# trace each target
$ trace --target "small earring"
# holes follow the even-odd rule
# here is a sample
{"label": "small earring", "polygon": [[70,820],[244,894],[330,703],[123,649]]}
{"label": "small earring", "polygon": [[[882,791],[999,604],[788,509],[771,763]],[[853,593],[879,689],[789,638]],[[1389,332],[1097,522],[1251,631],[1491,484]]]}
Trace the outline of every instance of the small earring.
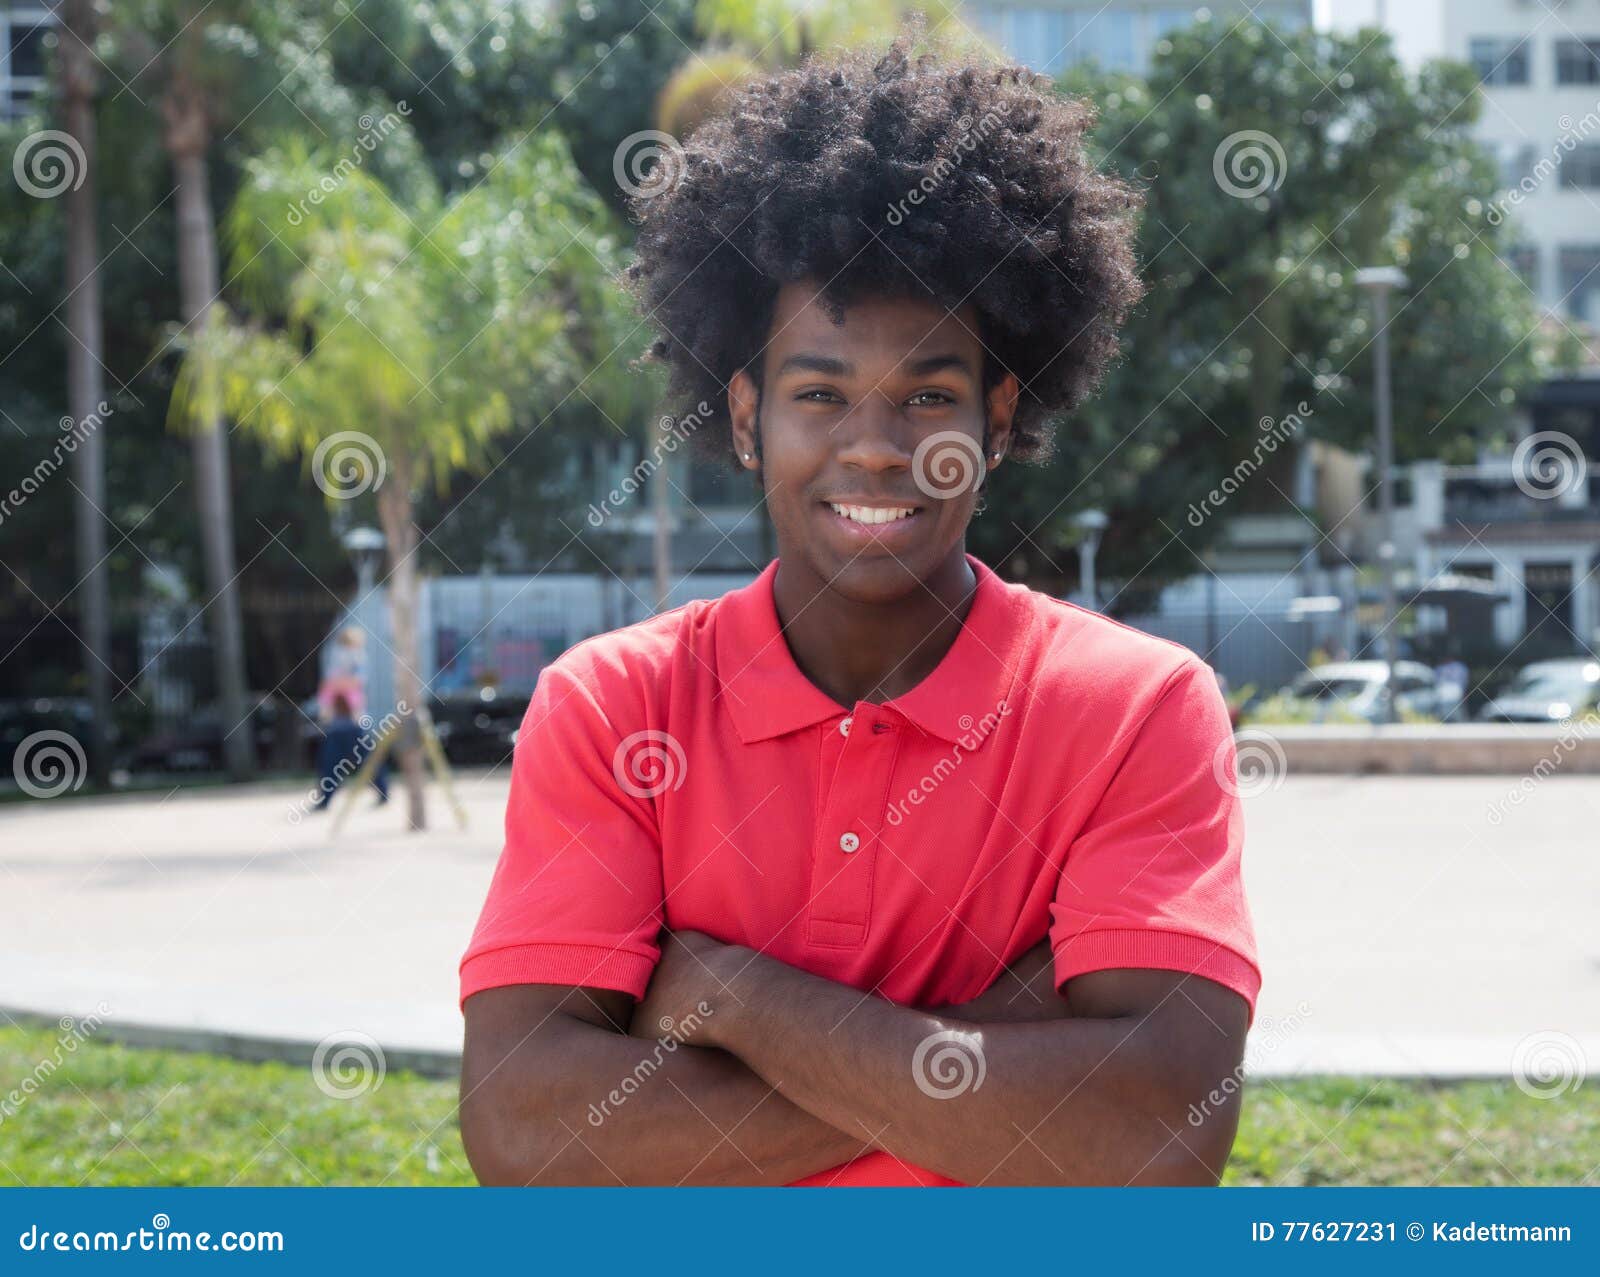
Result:
{"label": "small earring", "polygon": [[743,454],[743,459],[747,461],[750,459],[750,455],[748,452]]}

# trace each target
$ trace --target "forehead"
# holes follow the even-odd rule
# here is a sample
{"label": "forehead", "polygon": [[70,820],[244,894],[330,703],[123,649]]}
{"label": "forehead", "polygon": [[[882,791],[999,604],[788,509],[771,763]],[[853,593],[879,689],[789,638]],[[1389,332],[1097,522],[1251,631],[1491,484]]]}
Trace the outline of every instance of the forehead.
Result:
{"label": "forehead", "polygon": [[802,281],[783,285],[777,293],[765,355],[769,366],[786,355],[801,350],[840,356],[860,365],[866,362],[897,362],[918,354],[952,353],[969,356],[977,367],[981,355],[976,308],[968,303],[953,312],[933,299],[881,296],[863,297],[844,310],[842,322],[835,325],[816,281]]}

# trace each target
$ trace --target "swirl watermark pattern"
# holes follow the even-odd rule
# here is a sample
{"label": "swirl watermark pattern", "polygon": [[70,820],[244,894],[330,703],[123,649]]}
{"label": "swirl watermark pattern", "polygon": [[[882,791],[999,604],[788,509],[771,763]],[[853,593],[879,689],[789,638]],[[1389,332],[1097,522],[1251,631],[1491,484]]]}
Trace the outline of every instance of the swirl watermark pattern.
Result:
{"label": "swirl watermark pattern", "polygon": [[654,198],[675,189],[686,168],[685,154],[677,139],[668,133],[654,129],[635,132],[624,139],[613,153],[613,175],[619,187],[629,195],[640,198]]}
{"label": "swirl watermark pattern", "polygon": [[1581,1044],[1573,1037],[1557,1031],[1544,1031],[1527,1036],[1518,1043],[1513,1055],[1512,1072],[1517,1088],[1534,1099],[1552,1099],[1579,1088],[1587,1075],[1587,1060]]}
{"label": "swirl watermark pattern", "polygon": [[312,456],[313,481],[325,495],[336,500],[349,500],[381,487],[387,472],[386,458],[378,443],[370,435],[357,431],[340,431],[328,436],[319,443]]}
{"label": "swirl watermark pattern", "polygon": [[914,452],[912,462],[913,481],[920,492],[934,499],[947,499],[976,489],[981,482],[984,470],[981,446],[975,438],[961,431],[949,430],[935,433],[920,442]]}
{"label": "swirl watermark pattern", "polygon": [[950,1099],[980,1088],[986,1076],[986,1062],[980,1034],[957,1030],[946,1030],[929,1035],[918,1044],[912,1059],[913,1078],[919,1090],[932,1099]]}
{"label": "swirl watermark pattern", "polygon": [[380,1087],[386,1074],[386,1059],[380,1044],[369,1035],[356,1031],[343,1031],[322,1039],[314,1050],[311,1068],[316,1087],[331,1099],[344,1099],[356,1098]]}
{"label": "swirl watermark pattern", "polygon": [[1525,437],[1513,452],[1512,465],[1515,485],[1526,495],[1537,500],[1557,499],[1577,490],[1585,482],[1587,460],[1580,445],[1571,437],[1559,431],[1540,431]]}
{"label": "swirl watermark pattern", "polygon": [[13,175],[19,187],[30,196],[42,199],[53,198],[67,190],[79,190],[87,176],[87,160],[81,144],[71,135],[63,131],[50,129],[30,133],[21,140],[13,155]]}
{"label": "swirl watermark pattern", "polygon": [[1282,746],[1271,734],[1259,729],[1247,729],[1220,743],[1213,755],[1213,774],[1219,786],[1228,793],[1241,798],[1254,797],[1280,788],[1287,775],[1287,756]]}
{"label": "swirl watermark pattern", "polygon": [[31,797],[47,799],[81,788],[87,776],[87,758],[84,748],[76,738],[62,730],[46,729],[30,734],[19,743],[13,756],[13,775],[20,789]]}
{"label": "swirl watermark pattern", "polygon": [[631,734],[620,742],[613,756],[613,774],[622,790],[635,797],[648,798],[682,786],[686,774],[686,755],[680,743],[667,732],[648,729]]}
{"label": "swirl watermark pattern", "polygon": [[1255,199],[1281,186],[1286,174],[1287,162],[1282,145],[1270,134],[1257,130],[1243,130],[1229,135],[1219,145],[1213,155],[1213,175],[1219,187],[1230,196],[1241,199]]}

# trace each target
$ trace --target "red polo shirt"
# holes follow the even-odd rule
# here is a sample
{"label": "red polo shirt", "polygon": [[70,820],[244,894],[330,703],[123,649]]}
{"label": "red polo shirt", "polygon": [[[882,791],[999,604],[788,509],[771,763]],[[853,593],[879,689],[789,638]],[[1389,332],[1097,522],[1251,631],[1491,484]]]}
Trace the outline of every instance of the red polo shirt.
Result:
{"label": "red polo shirt", "polygon": [[[773,599],[776,559],[750,585],[578,643],[542,672],[515,747],[504,849],[460,971],[462,1000],[484,988],[523,983],[581,985],[643,995],[657,960],[659,928],[695,929],[906,1006],[965,1002],[1048,932],[1058,983],[1105,968],[1158,968],[1199,974],[1235,990],[1253,1006],[1260,982],[1240,869],[1242,829],[1228,716],[1211,670],[1187,649],[1004,580],[969,553],[978,586],[960,632],[938,667],[911,691],[886,702],[839,705],[800,672],[781,632]],[[953,1182],[878,1152],[801,1183],[906,1184]]]}

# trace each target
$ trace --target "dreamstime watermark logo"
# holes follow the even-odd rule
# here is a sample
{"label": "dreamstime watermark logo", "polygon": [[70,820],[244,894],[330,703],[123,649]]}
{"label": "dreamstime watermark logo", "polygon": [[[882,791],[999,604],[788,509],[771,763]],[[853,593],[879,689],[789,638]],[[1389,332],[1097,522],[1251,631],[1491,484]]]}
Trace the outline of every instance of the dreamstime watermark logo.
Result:
{"label": "dreamstime watermark logo", "polygon": [[369,113],[362,114],[357,122],[361,132],[348,154],[344,156],[299,200],[287,206],[285,219],[292,228],[300,226],[313,208],[319,206],[325,198],[338,190],[355,170],[362,166],[366,156],[376,150],[378,144],[392,134],[411,113],[408,102],[401,99],[393,110],[376,119]]}
{"label": "dreamstime watermark logo", "polygon": [[1246,130],[1232,133],[1220,143],[1213,155],[1213,175],[1219,187],[1230,196],[1241,199],[1255,199],[1281,186],[1286,174],[1287,162],[1282,145],[1271,134],[1257,130]]}
{"label": "dreamstime watermark logo", "polygon": [[885,219],[891,226],[901,226],[908,214],[908,206],[920,206],[929,194],[946,180],[970,154],[1002,122],[999,114],[991,110],[975,123],[970,116],[962,116],[956,122],[961,135],[954,141],[952,154],[939,156],[920,180],[900,200],[889,206]]}
{"label": "dreamstime watermark logo", "polygon": [[350,500],[381,486],[386,476],[386,458],[380,446],[370,435],[357,431],[340,431],[328,436],[317,445],[312,457],[313,480],[326,496],[336,500]]}
{"label": "dreamstime watermark logo", "polygon": [[1287,757],[1282,745],[1270,734],[1260,729],[1245,729],[1232,738],[1225,738],[1214,751],[1212,768],[1215,779],[1225,792],[1241,798],[1254,797],[1280,788],[1287,775]]}
{"label": "dreamstime watermark logo", "polygon": [[890,806],[886,819],[891,826],[897,826],[905,820],[911,808],[920,806],[964,760],[965,753],[975,750],[998,727],[1000,719],[1009,716],[1012,708],[1003,700],[998,703],[996,710],[988,712],[976,721],[968,714],[961,715],[957,722],[963,734],[952,748],[949,754],[941,757],[919,782],[908,790],[905,797]]}
{"label": "dreamstime watermark logo", "polygon": [[96,1004],[96,1012],[78,1019],[69,1015],[62,1015],[57,1022],[58,1031],[54,1047],[49,1055],[38,1061],[19,1083],[0,1098],[0,1124],[17,1114],[28,1099],[43,1087],[71,1054],[101,1027],[110,1008],[104,1000]]}
{"label": "dreamstime watermark logo", "polygon": [[1216,488],[1211,489],[1198,504],[1191,502],[1186,518],[1192,527],[1199,528],[1211,514],[1215,513],[1264,463],[1264,455],[1269,457],[1302,427],[1313,411],[1307,403],[1299,401],[1295,411],[1275,420],[1271,417],[1262,417],[1258,423],[1260,432],[1249,456],[1242,458]]}
{"label": "dreamstime watermark logo", "polygon": [[1522,176],[1516,186],[1490,202],[1487,207],[1487,219],[1491,225],[1499,226],[1509,214],[1560,168],[1566,155],[1576,150],[1578,144],[1600,129],[1600,102],[1575,123],[1570,115],[1562,115],[1556,121],[1563,134],[1552,147],[1550,153],[1539,160],[1528,173]]}
{"label": "dreamstime watermark logo", "polygon": [[81,789],[87,775],[87,760],[85,750],[79,741],[67,732],[55,729],[45,729],[25,737],[18,745],[13,756],[13,775],[21,791],[35,798],[46,799]]}
{"label": "dreamstime watermark logo", "polygon": [[330,1098],[340,1100],[356,1098],[380,1088],[386,1074],[386,1057],[379,1043],[370,1035],[357,1031],[342,1031],[321,1039],[314,1050],[311,1068],[316,1087]]}
{"label": "dreamstime watermark logo", "polygon": [[52,477],[65,463],[65,458],[74,454],[79,446],[100,427],[113,410],[102,400],[93,411],[77,422],[70,415],[59,418],[60,434],[48,455],[40,459],[18,485],[0,497],[0,523],[14,513]]}
{"label": "dreamstime watermark logo", "polygon": [[1511,810],[1521,806],[1533,793],[1538,784],[1561,767],[1569,754],[1600,728],[1600,716],[1591,710],[1579,718],[1569,717],[1561,721],[1561,733],[1549,754],[1539,759],[1529,774],[1523,776],[1515,786],[1489,807],[1487,821],[1494,826],[1501,825]]}
{"label": "dreamstime watermark logo", "polygon": [[13,155],[13,175],[19,187],[26,193],[36,198],[47,199],[57,196],[70,188],[76,192],[87,178],[87,163],[85,153],[80,143],[68,133],[51,129],[30,133],[21,140]]}
{"label": "dreamstime watermark logo", "polygon": [[1233,1096],[1242,1090],[1247,1072],[1275,1053],[1290,1036],[1302,1026],[1312,1013],[1310,1006],[1303,1000],[1296,1005],[1294,1013],[1274,1022],[1261,1022],[1249,1039],[1246,1057],[1198,1103],[1191,1103],[1187,1118],[1189,1126],[1198,1128]]}
{"label": "dreamstime watermark logo", "polygon": [[640,198],[654,198],[674,189],[686,170],[686,156],[677,139],[662,130],[644,130],[628,135],[616,148],[613,155],[613,175],[619,187],[628,194]]}
{"label": "dreamstime watermark logo", "polygon": [[663,456],[675,453],[679,445],[689,439],[710,414],[711,410],[706,401],[701,400],[694,411],[680,418],[662,416],[658,422],[660,429],[648,456],[641,458],[617,488],[610,489],[600,505],[590,504],[585,518],[593,528],[600,528],[614,510],[619,508],[641,488],[646,480],[663,465]]}
{"label": "dreamstime watermark logo", "polygon": [[912,460],[913,481],[920,492],[934,499],[947,499],[978,488],[985,473],[980,443],[970,435],[956,430],[935,432],[920,442],[914,452]]}
{"label": "dreamstime watermark logo", "polygon": [[663,1016],[657,1024],[661,1034],[651,1055],[644,1057],[620,1083],[610,1091],[600,1104],[590,1104],[587,1118],[590,1125],[597,1128],[639,1090],[646,1080],[661,1067],[665,1056],[672,1054],[713,1014],[713,1008],[701,1000],[696,1008],[677,1021]]}
{"label": "dreamstime watermark logo", "polygon": [[945,1030],[928,1035],[916,1046],[912,1061],[912,1074],[918,1089],[931,1098],[943,1100],[957,1097],[967,1092],[979,1090],[986,1076],[986,1062],[980,1033],[958,1030]]}
{"label": "dreamstime watermark logo", "polygon": [[1518,1088],[1534,1099],[1552,1099],[1579,1088],[1587,1076],[1587,1060],[1581,1044],[1572,1036],[1556,1031],[1543,1031],[1526,1036],[1515,1047],[1512,1063],[1513,1077]]}
{"label": "dreamstime watermark logo", "polygon": [[613,757],[613,775],[623,790],[634,797],[647,798],[682,787],[686,773],[686,757],[682,745],[668,732],[649,729],[630,734],[618,744]]}
{"label": "dreamstime watermark logo", "polygon": [[1558,499],[1574,491],[1586,480],[1587,459],[1580,445],[1571,437],[1559,431],[1540,431],[1526,437],[1516,447],[1512,459],[1514,483],[1525,495],[1538,500]]}

